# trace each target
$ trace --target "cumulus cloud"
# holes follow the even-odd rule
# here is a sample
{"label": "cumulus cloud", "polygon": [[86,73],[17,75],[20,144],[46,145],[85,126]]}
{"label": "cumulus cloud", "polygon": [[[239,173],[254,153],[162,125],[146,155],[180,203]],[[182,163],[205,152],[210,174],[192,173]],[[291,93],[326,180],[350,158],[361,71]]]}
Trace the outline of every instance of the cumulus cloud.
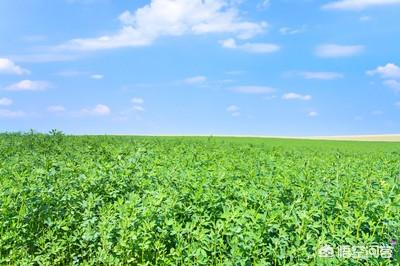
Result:
{"label": "cumulus cloud", "polygon": [[347,57],[354,56],[359,54],[363,52],[365,48],[361,45],[347,45],[329,44],[325,44],[317,47],[315,51],[315,54],[320,57],[328,58]]}
{"label": "cumulus cloud", "polygon": [[4,98],[0,98],[0,106],[9,106],[13,104],[13,101],[11,99],[3,97]]}
{"label": "cumulus cloud", "polygon": [[375,75],[380,75],[382,79],[383,78],[392,78],[397,79],[395,78],[400,78],[400,67],[392,63],[389,63],[384,66],[378,66],[376,69],[367,71],[367,74],[372,76]]}
{"label": "cumulus cloud", "polygon": [[310,95],[303,95],[291,92],[292,93],[287,93],[282,96],[282,99],[287,100],[297,100],[308,101],[312,99],[312,96]]}
{"label": "cumulus cloud", "polygon": [[233,116],[235,117],[240,116],[240,108],[238,106],[234,105],[231,105],[227,107],[226,110],[229,113]]}
{"label": "cumulus cloud", "polygon": [[308,113],[308,116],[311,117],[316,117],[320,114],[319,113],[315,111],[312,111]]}
{"label": "cumulus cloud", "polygon": [[17,65],[12,61],[10,59],[4,58],[0,58],[0,74],[13,74],[18,75],[29,74],[29,71]]}
{"label": "cumulus cloud", "polygon": [[248,42],[241,44],[237,44],[236,40],[232,38],[221,41],[220,42],[221,46],[228,49],[233,49],[251,53],[272,53],[277,52],[280,50],[280,46],[275,44],[269,43],[252,43]]}
{"label": "cumulus cloud", "polygon": [[303,72],[299,72],[297,73],[305,79],[326,80],[333,80],[343,78],[344,76],[343,74],[335,72],[316,72],[307,71]]}
{"label": "cumulus cloud", "polygon": [[187,34],[231,33],[240,39],[249,39],[260,33],[264,32],[268,25],[266,22],[251,22],[246,20],[241,16],[237,6],[237,1],[221,0],[153,0],[148,4],[132,12],[128,11],[123,12],[119,17],[121,24],[121,29],[116,33],[95,38],[86,38],[74,39],[58,47],[59,49],[76,50],[97,50],[151,45],[154,41],[163,36],[181,36]]}
{"label": "cumulus cloud", "polygon": [[194,77],[189,77],[184,80],[184,83],[191,85],[202,84],[206,82],[207,81],[207,77],[203,76],[192,76]]}
{"label": "cumulus cloud", "polygon": [[88,116],[106,116],[110,114],[111,113],[111,109],[106,105],[102,104],[97,104],[95,107],[91,108],[85,108],[81,110],[80,109],[79,115]]}
{"label": "cumulus cloud", "polygon": [[275,92],[277,90],[275,89],[270,87],[264,86],[240,86],[232,88],[232,92],[233,91],[237,93],[248,94],[270,94]]}
{"label": "cumulus cloud", "polygon": [[13,84],[12,84],[6,87],[5,90],[14,91],[42,91],[46,90],[51,87],[51,84],[49,82],[45,81],[37,81],[27,80],[23,80],[17,83]]}
{"label": "cumulus cloud", "polygon": [[380,76],[380,78],[384,79],[383,84],[397,93],[400,92],[400,81],[399,83],[400,75],[400,67],[392,63],[389,63],[383,66],[378,66],[376,69],[367,71],[367,75],[373,76],[376,75]]}
{"label": "cumulus cloud", "polygon": [[371,7],[386,6],[400,4],[400,0],[337,0],[339,1],[334,1],[329,3],[322,6],[323,9],[327,9],[346,10],[360,10],[365,9]]}

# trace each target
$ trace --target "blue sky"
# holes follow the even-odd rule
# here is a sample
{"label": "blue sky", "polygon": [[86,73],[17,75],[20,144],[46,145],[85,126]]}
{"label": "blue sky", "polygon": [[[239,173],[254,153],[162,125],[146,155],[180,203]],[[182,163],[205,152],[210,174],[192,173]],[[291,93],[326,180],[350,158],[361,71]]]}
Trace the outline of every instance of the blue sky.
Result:
{"label": "blue sky", "polygon": [[10,0],[0,2],[0,131],[25,131],[32,129],[45,132],[54,128],[73,134],[199,134],[267,135],[327,135],[400,133],[400,7],[400,0],[269,0],[155,0],[149,1],[111,0]]}

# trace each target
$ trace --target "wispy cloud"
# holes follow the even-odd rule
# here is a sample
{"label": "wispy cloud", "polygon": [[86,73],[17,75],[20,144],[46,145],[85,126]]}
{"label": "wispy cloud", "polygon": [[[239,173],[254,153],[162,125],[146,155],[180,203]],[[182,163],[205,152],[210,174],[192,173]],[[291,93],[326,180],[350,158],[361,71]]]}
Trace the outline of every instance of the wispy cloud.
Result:
{"label": "wispy cloud", "polygon": [[90,76],[91,79],[100,80],[104,78],[104,76],[100,74],[94,74]]}
{"label": "wispy cloud", "polygon": [[67,54],[64,52],[51,51],[51,52],[42,53],[22,54],[9,55],[10,58],[16,62],[23,63],[41,63],[60,62],[73,61],[81,57],[77,54]]}
{"label": "wispy cloud", "polygon": [[349,57],[361,54],[365,49],[365,47],[361,45],[349,45],[329,44],[325,44],[317,47],[315,51],[315,54],[320,57],[327,58]]}
{"label": "wispy cloud", "polygon": [[247,39],[264,32],[268,25],[266,22],[250,22],[242,18],[238,9],[236,1],[221,0],[217,1],[209,1],[195,0],[191,1],[183,0],[152,0],[149,4],[132,12],[128,11],[123,12],[119,17],[121,24],[121,29],[116,33],[95,38],[81,38],[71,40],[57,47],[62,50],[75,50],[84,51],[108,49],[127,47],[146,46],[150,45],[159,38],[163,36],[181,36],[187,34],[230,33],[241,39]]}
{"label": "wispy cloud", "polygon": [[273,88],[265,86],[239,86],[231,89],[233,91],[237,93],[248,94],[270,94],[275,92],[277,90]]}
{"label": "wispy cloud", "polygon": [[134,110],[132,111],[140,112],[144,112],[145,110],[144,106],[144,102],[145,102],[143,98],[139,97],[135,97],[131,99],[131,101],[133,105],[132,109]]}
{"label": "wispy cloud", "polygon": [[268,43],[252,43],[248,42],[241,44],[237,44],[235,39],[231,38],[221,41],[220,42],[221,46],[225,48],[230,49],[238,50],[250,53],[259,53],[257,54],[266,53],[274,53],[279,51],[280,50],[280,46],[276,44]]}
{"label": "wispy cloud", "polygon": [[97,104],[95,107],[91,108],[85,108],[80,110],[77,114],[79,116],[107,116],[111,114],[111,110],[107,105],[101,104]]}
{"label": "wispy cloud", "polygon": [[372,18],[369,16],[362,16],[358,19],[362,22],[366,22],[371,20]]}
{"label": "wispy cloud", "polygon": [[9,106],[13,104],[13,100],[12,100],[8,98],[2,97],[4,98],[0,98],[0,106]]}
{"label": "wispy cloud", "polygon": [[12,84],[6,87],[5,90],[12,91],[43,91],[48,89],[52,86],[51,85],[49,82],[45,81],[37,81],[27,80],[23,80],[19,82],[18,83]]}
{"label": "wispy cloud", "polygon": [[49,106],[47,109],[48,112],[55,113],[62,113],[66,111],[66,108],[64,106],[60,105],[51,105],[53,106]]}
{"label": "wispy cloud", "polygon": [[371,115],[376,116],[380,116],[384,114],[385,113],[381,110],[373,110],[371,113]]}
{"label": "wispy cloud", "polygon": [[344,77],[344,75],[340,73],[336,72],[332,72],[314,71],[300,71],[298,72],[294,72],[294,75],[296,75],[300,76],[305,79],[314,80],[331,80],[340,79]]}
{"label": "wispy cloud", "polygon": [[400,4],[400,0],[340,0],[338,1],[334,1],[329,3],[322,6],[323,9],[344,10],[360,10],[372,7],[386,6]]}
{"label": "wispy cloud", "polygon": [[20,118],[26,116],[26,113],[22,111],[14,111],[6,109],[0,109],[0,118]]}
{"label": "wispy cloud", "polygon": [[11,74],[18,75],[29,74],[29,71],[19,66],[9,59],[7,58],[0,58],[0,74]]}
{"label": "wispy cloud", "polygon": [[83,75],[87,75],[91,73],[85,71],[71,70],[65,70],[55,73],[55,75],[67,78],[78,77]]}
{"label": "wispy cloud", "polygon": [[135,97],[131,99],[131,102],[134,104],[143,105],[144,103],[144,99],[139,97]]}
{"label": "wispy cloud", "polygon": [[304,95],[291,92],[292,93],[287,93],[282,96],[282,99],[287,100],[297,100],[308,101],[312,99],[312,96],[310,95]]}
{"label": "wispy cloud", "polygon": [[279,29],[280,34],[285,35],[294,35],[302,33],[304,33],[306,30],[307,29],[305,25],[302,26],[298,28],[287,27],[283,27]]}
{"label": "wispy cloud", "polygon": [[257,8],[262,10],[266,9],[270,6],[270,2],[272,1],[269,0],[262,0],[258,3]]}
{"label": "wispy cloud", "polygon": [[396,80],[387,80],[383,81],[383,84],[389,88],[396,92],[400,92],[400,82]]}
{"label": "wispy cloud", "polygon": [[226,110],[227,112],[231,114],[231,116],[236,117],[240,116],[240,108],[238,106],[234,105],[231,105],[227,107]]}
{"label": "wispy cloud", "polygon": [[185,79],[184,78],[184,83],[191,85],[196,85],[203,84],[207,81],[207,77],[203,76],[192,76],[194,77],[189,77]]}
{"label": "wispy cloud", "polygon": [[315,111],[310,111],[308,114],[309,117],[315,117],[319,116],[319,113]]}

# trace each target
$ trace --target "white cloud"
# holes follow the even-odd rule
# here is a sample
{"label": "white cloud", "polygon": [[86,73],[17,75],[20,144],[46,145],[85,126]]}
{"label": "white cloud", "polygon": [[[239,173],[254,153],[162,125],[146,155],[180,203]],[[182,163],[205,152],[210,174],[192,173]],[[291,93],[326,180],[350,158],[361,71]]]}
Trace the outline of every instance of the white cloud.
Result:
{"label": "white cloud", "polygon": [[396,92],[400,92],[400,82],[395,80],[394,80],[390,79],[392,80],[387,80],[383,81],[383,84],[391,89]]}
{"label": "white cloud", "polygon": [[137,104],[142,105],[144,104],[144,100],[143,98],[135,97],[131,99],[131,101],[133,104]]}
{"label": "white cloud", "polygon": [[227,107],[226,111],[231,114],[231,115],[235,117],[240,116],[240,108],[238,106],[234,105],[231,105]]}
{"label": "white cloud", "polygon": [[306,26],[301,26],[303,27],[297,28],[283,27],[279,29],[280,34],[285,35],[293,35],[303,33],[306,31]]}
{"label": "white cloud", "polygon": [[55,62],[59,62],[72,61],[77,59],[80,57],[76,54],[66,54],[65,51],[54,51],[51,53],[42,53],[28,54],[10,55],[9,57],[13,59],[13,60],[17,62],[32,63],[42,63]]}
{"label": "white cloud", "polygon": [[246,94],[270,94],[276,91],[274,88],[263,86],[240,86],[232,88],[232,91],[239,93]]}
{"label": "white cloud", "polygon": [[4,98],[0,98],[0,106],[9,106],[13,104],[13,101],[11,99],[3,97]]}
{"label": "white cloud", "polygon": [[133,108],[134,111],[143,112],[145,111],[144,107],[140,105],[134,105]]}
{"label": "white cloud", "polygon": [[374,70],[367,71],[367,74],[372,76],[373,75],[380,75],[382,79],[383,78],[400,78],[400,67],[392,63],[389,63],[384,66],[380,66],[378,67]]}
{"label": "white cloud", "polygon": [[327,9],[348,10],[360,10],[365,9],[370,7],[374,7],[390,5],[400,4],[400,0],[339,0],[323,5],[322,7],[323,9]]}
{"label": "white cloud", "polygon": [[21,111],[13,111],[5,109],[0,109],[0,118],[18,118],[23,117],[27,114],[25,112]]}
{"label": "white cloud", "polygon": [[231,105],[229,106],[228,106],[226,110],[228,111],[226,112],[235,112],[239,110],[239,108],[235,105]]}
{"label": "white cloud", "polygon": [[104,78],[104,76],[100,74],[94,74],[89,77],[92,79],[94,79],[99,80]]}
{"label": "white cloud", "polygon": [[312,111],[308,113],[308,116],[311,117],[316,117],[320,114],[319,113],[315,111]]}
{"label": "white cloud", "polygon": [[54,106],[49,106],[47,109],[48,112],[54,113],[58,113],[65,112],[66,110],[66,108],[64,106],[60,105],[52,105]]}
{"label": "white cloud", "polygon": [[269,7],[270,6],[270,2],[272,1],[269,0],[261,0],[261,1],[258,5],[257,7],[260,9],[265,9]]}
{"label": "white cloud", "polygon": [[29,71],[25,69],[22,68],[9,59],[5,58],[0,58],[0,74],[13,74],[18,75],[29,74]]}
{"label": "white cloud", "polygon": [[371,20],[372,18],[369,16],[362,16],[358,19],[362,22],[366,22]]}
{"label": "white cloud", "polygon": [[303,95],[291,92],[292,93],[287,93],[282,96],[282,99],[287,100],[299,100],[308,101],[312,99],[312,96],[310,95]]}
{"label": "white cloud", "polygon": [[23,80],[19,82],[8,86],[4,89],[6,90],[13,91],[42,91],[46,90],[51,87],[50,83],[46,81],[35,81],[27,80]]}
{"label": "white cloud", "polygon": [[56,75],[68,78],[73,77],[77,77],[82,75],[89,74],[88,72],[72,70],[66,70],[58,72],[57,71]]}
{"label": "white cloud", "polygon": [[111,109],[106,105],[102,104],[99,104],[92,108],[88,108],[82,109],[79,113],[79,115],[88,116],[106,116],[110,114],[111,113]]}
{"label": "white cloud", "polygon": [[306,79],[310,79],[325,80],[333,80],[343,78],[344,76],[343,74],[335,72],[313,72],[308,71],[304,72],[299,72],[299,75]]}
{"label": "white cloud", "polygon": [[205,83],[207,81],[207,77],[203,76],[196,76],[192,77],[189,77],[184,80],[184,83],[192,85],[201,84]]}
{"label": "white cloud", "polygon": [[329,58],[344,57],[348,57],[352,56],[357,55],[363,52],[365,48],[361,45],[348,45],[328,44],[324,44],[326,45],[321,45],[316,48],[315,52],[317,56],[322,57]]}
{"label": "white cloud", "polygon": [[219,42],[224,48],[230,49],[234,49],[243,51],[251,53],[272,53],[277,52],[280,50],[280,46],[275,44],[267,43],[251,43],[249,42],[241,44],[237,44],[235,40],[236,39],[231,38]]}
{"label": "white cloud", "polygon": [[144,99],[139,97],[135,97],[131,99],[132,104],[133,102],[133,106],[132,108],[128,113],[131,111],[138,112],[144,112],[145,110],[144,106],[143,106],[145,101],[144,100]]}
{"label": "white cloud", "polygon": [[163,36],[181,36],[187,34],[230,33],[241,39],[247,39],[264,32],[268,25],[266,22],[250,22],[242,18],[238,9],[236,1],[222,0],[152,0],[149,4],[132,12],[128,11],[123,12],[119,17],[122,27],[118,32],[110,35],[106,35],[96,38],[88,38],[74,39],[58,47],[59,49],[80,50],[97,50],[151,45],[154,41]]}

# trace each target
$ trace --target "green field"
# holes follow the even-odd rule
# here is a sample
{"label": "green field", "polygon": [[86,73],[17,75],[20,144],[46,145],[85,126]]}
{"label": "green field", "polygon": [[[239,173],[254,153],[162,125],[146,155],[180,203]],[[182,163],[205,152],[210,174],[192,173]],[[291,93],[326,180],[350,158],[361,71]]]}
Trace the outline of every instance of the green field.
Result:
{"label": "green field", "polygon": [[[56,133],[50,135],[36,134],[0,134],[0,265],[210,265],[398,265],[400,232],[400,143],[373,143],[243,138],[188,137],[69,136]],[[318,256],[319,249],[327,244],[334,247],[368,245],[388,245],[393,248],[393,258],[322,258]]]}

